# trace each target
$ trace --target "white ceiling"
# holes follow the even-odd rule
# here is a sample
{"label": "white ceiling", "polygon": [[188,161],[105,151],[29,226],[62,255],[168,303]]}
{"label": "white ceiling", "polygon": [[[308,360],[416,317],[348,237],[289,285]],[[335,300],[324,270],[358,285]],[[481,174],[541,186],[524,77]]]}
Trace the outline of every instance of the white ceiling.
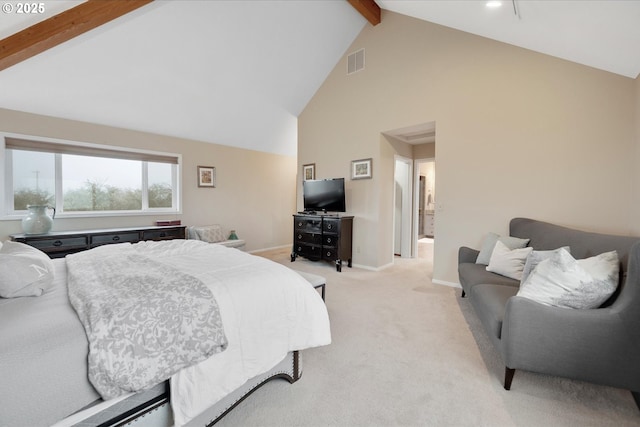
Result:
{"label": "white ceiling", "polygon": [[[158,1],[30,59],[0,72],[0,107],[294,156],[297,151],[297,117],[364,26],[369,24],[345,1],[191,1]],[[500,9],[488,10],[484,1],[430,1],[376,0],[382,8],[498,40],[633,78],[640,74],[640,1],[592,0],[516,0],[518,15],[514,14],[512,1],[505,1]],[[0,39],[75,4],[80,1],[45,2],[47,15],[32,16],[4,13],[0,22]]]}

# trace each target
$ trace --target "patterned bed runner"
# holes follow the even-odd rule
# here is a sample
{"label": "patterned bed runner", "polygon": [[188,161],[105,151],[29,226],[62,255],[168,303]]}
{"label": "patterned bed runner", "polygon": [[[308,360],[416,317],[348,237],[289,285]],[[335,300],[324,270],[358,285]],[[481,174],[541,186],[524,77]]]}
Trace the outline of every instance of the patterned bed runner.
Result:
{"label": "patterned bed runner", "polygon": [[166,379],[183,368],[197,363],[226,349],[227,341],[217,304],[210,290],[199,280],[172,267],[159,263],[148,257],[128,251],[124,247],[117,251],[89,251],[67,256],[69,298],[85,329],[89,342],[89,379],[101,396],[106,399],[148,388]]}

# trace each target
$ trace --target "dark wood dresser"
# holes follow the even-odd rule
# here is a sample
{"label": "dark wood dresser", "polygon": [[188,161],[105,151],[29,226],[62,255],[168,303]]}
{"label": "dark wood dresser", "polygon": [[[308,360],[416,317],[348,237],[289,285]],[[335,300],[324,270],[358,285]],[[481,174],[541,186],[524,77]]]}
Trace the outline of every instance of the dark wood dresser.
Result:
{"label": "dark wood dresser", "polygon": [[186,226],[150,226],[144,227],[66,231],[55,232],[39,235],[15,234],[10,236],[13,241],[24,243],[34,247],[46,253],[51,258],[60,258],[70,254],[107,244],[123,243],[127,242],[132,243],[147,240],[161,240],[186,239]]}
{"label": "dark wood dresser", "polygon": [[348,267],[352,267],[352,246],[353,216],[297,214],[294,217],[294,226],[293,247],[290,259],[293,263],[298,255],[313,261],[323,260],[335,262],[337,271],[341,273],[343,261],[347,261]]}

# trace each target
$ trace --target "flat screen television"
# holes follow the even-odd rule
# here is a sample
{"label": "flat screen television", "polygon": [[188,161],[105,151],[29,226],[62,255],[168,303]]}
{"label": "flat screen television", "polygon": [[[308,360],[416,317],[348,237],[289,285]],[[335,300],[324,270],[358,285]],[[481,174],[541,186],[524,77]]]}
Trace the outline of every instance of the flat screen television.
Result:
{"label": "flat screen television", "polygon": [[326,212],[346,212],[344,178],[334,178],[336,179],[314,180],[309,180],[303,181],[303,190],[304,212],[315,212],[319,211]]}

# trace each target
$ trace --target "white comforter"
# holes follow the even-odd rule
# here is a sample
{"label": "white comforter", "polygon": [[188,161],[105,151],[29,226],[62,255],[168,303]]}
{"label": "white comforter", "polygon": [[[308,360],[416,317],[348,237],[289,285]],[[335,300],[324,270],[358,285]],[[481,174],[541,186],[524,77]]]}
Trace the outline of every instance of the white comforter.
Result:
{"label": "white comforter", "polygon": [[171,377],[171,399],[175,425],[180,427],[251,378],[271,368],[283,359],[288,352],[329,344],[331,339],[328,315],[322,299],[309,283],[291,269],[266,259],[222,246],[193,240],[173,240],[162,242],[143,242],[133,245],[141,253],[159,261],[181,269],[205,283],[213,294],[219,306],[226,336],[229,342],[227,349],[194,366],[182,370]]}

